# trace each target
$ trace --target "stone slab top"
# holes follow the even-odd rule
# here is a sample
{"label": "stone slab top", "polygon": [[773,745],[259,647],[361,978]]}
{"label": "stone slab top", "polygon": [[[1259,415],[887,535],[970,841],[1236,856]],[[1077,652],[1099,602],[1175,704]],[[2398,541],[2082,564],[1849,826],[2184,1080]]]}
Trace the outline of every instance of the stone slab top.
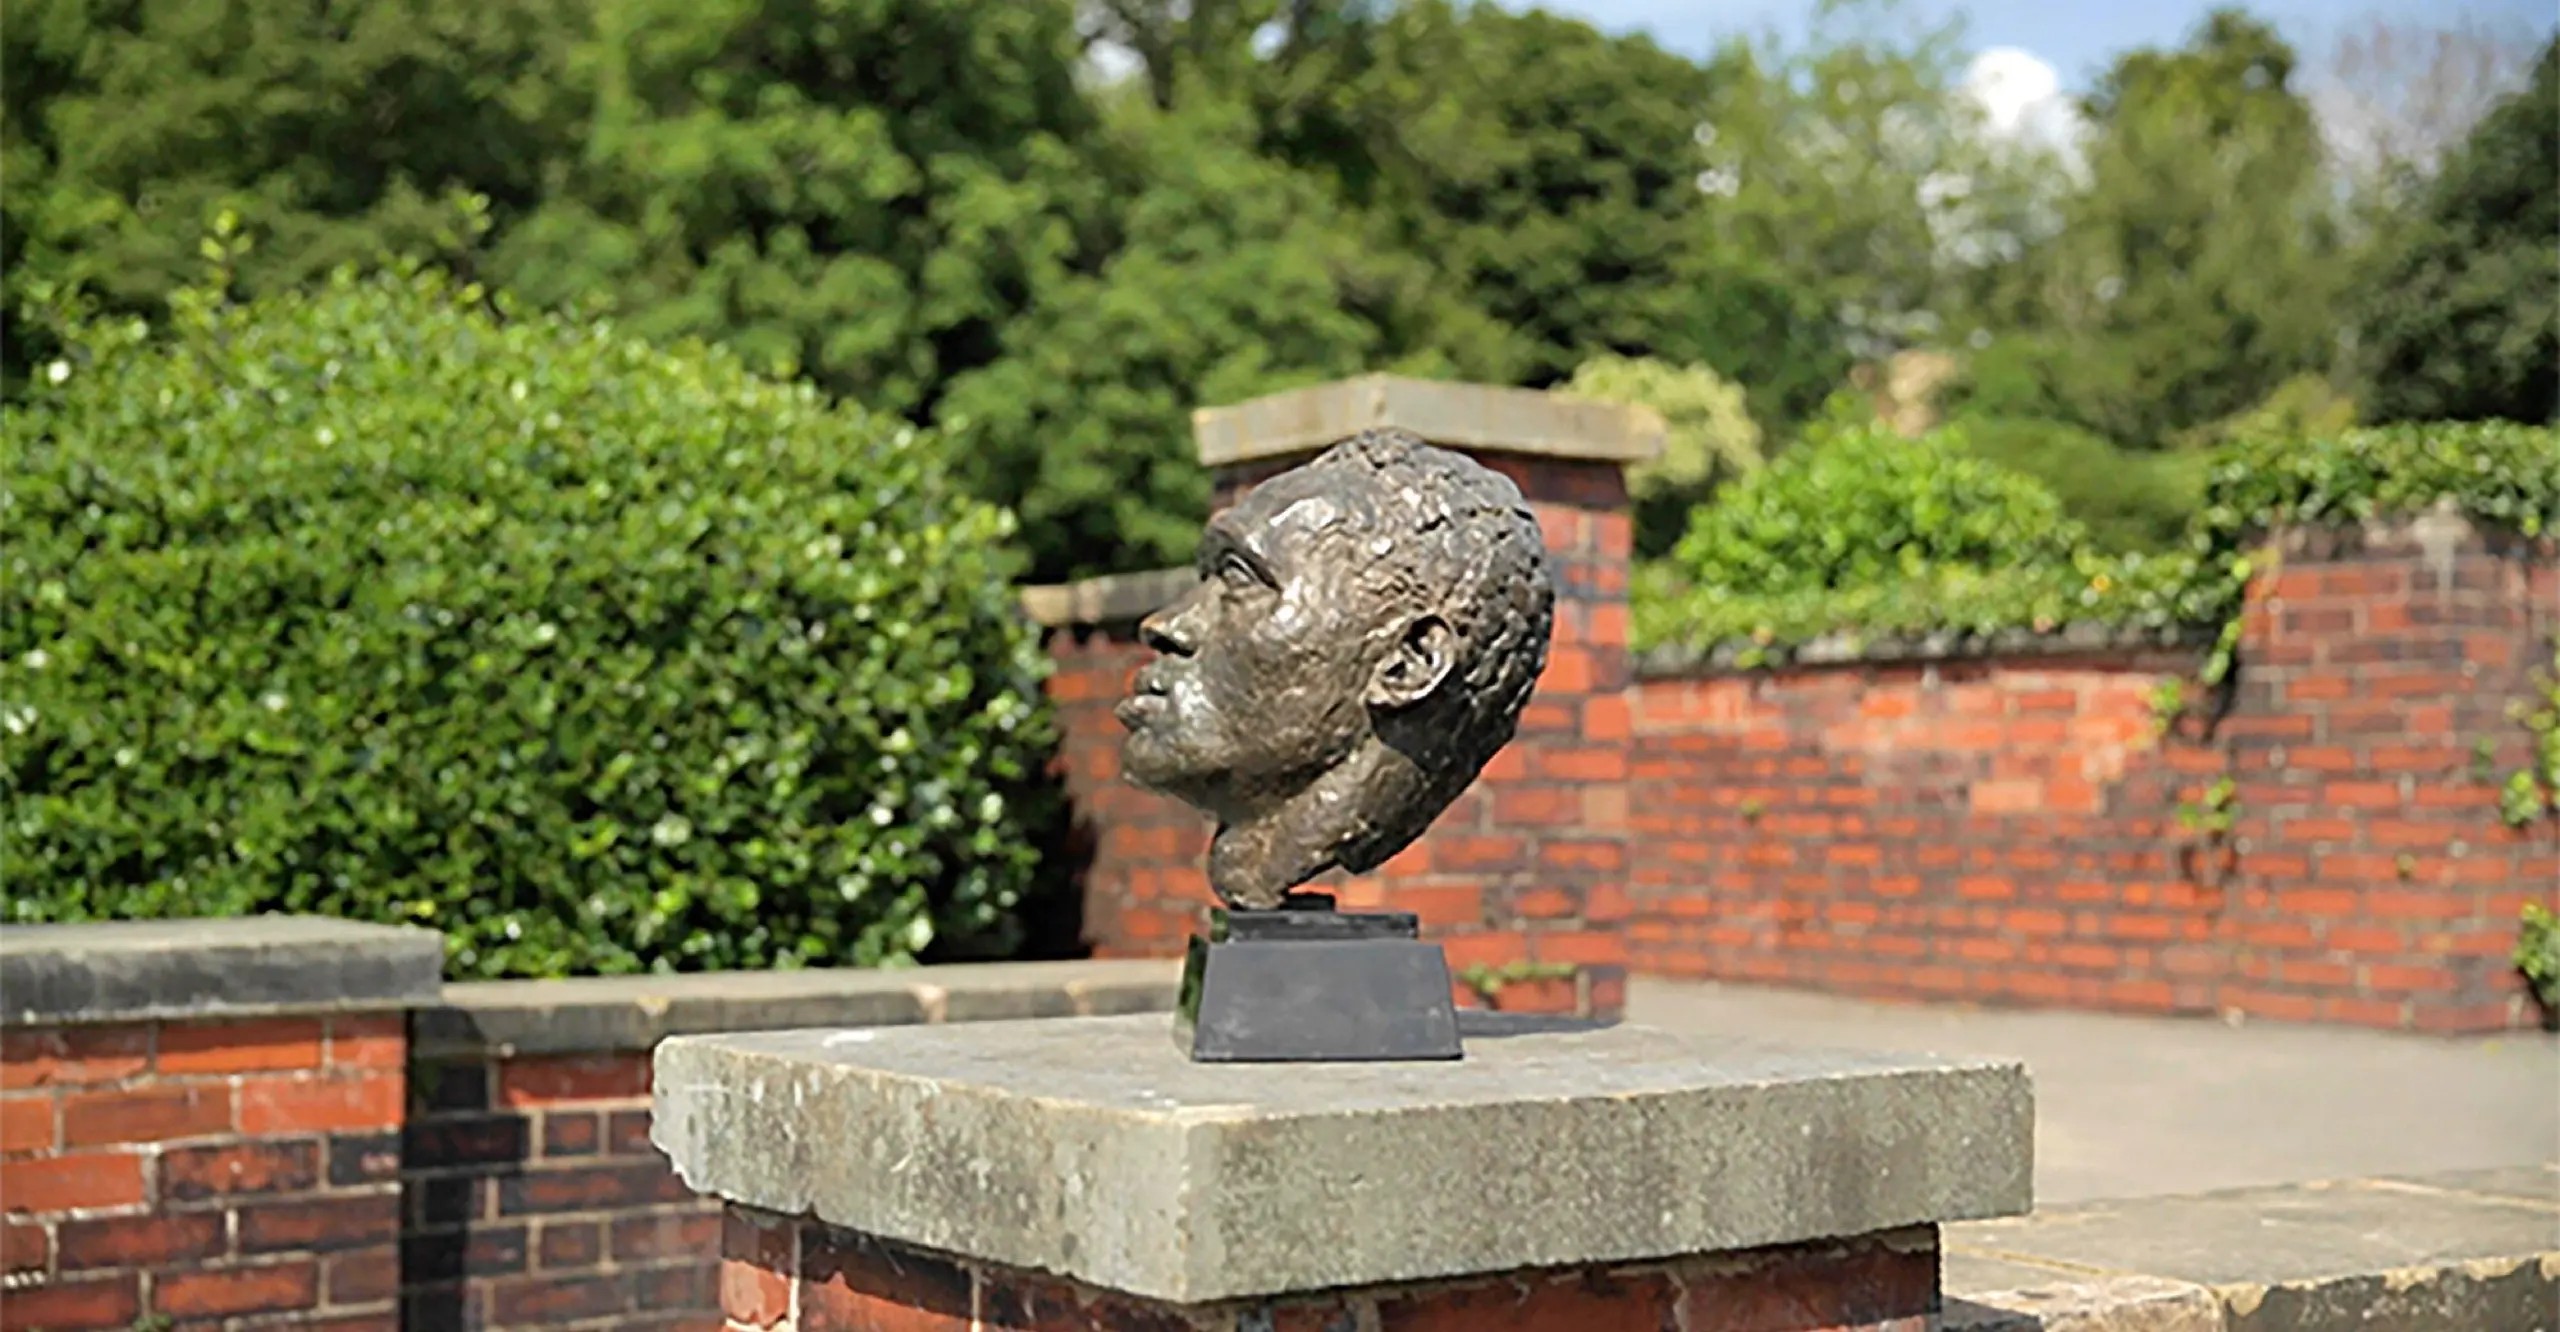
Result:
{"label": "stone slab top", "polygon": [[1372,375],[1274,394],[1230,406],[1195,410],[1192,423],[1202,464],[1213,467],[1314,453],[1369,428],[1398,427],[1448,449],[1619,463],[1647,462],[1660,452],[1667,431],[1662,417],[1648,408],[1567,399],[1528,389]]}
{"label": "stone slab top", "polygon": [[10,926],[0,930],[0,1026],[402,1008],[436,999],[445,951],[437,931],[305,916],[269,915],[236,918],[149,920]]}
{"label": "stone slab top", "polygon": [[1463,1062],[1423,1064],[1201,1065],[1182,1057],[1165,1016],[670,1038],[656,1053],[654,1136],[691,1187],[747,1206],[1181,1304],[1594,1262],[1637,1261],[2023,1212],[2031,1204],[2032,1094],[2020,1064],[1813,1051],[1625,1026],[1470,1037]]}
{"label": "stone slab top", "polygon": [[1179,986],[1180,963],[1168,960],[1081,960],[1077,961],[959,964],[887,969],[810,969],[456,983],[444,987],[442,1002],[417,1009],[411,1023],[412,1048],[427,1056],[496,1056],[648,1050],[668,1035],[817,1027],[862,1027],[1170,1011]]}
{"label": "stone slab top", "polygon": [[1951,1226],[1942,1235],[1949,1332],[2012,1332],[2081,1327],[2165,1332],[2346,1332],[2379,1327],[2470,1328],[2545,1326],[2560,1302],[2560,1164],[2549,1163],[2408,1177],[2309,1183],[2077,1204]]}

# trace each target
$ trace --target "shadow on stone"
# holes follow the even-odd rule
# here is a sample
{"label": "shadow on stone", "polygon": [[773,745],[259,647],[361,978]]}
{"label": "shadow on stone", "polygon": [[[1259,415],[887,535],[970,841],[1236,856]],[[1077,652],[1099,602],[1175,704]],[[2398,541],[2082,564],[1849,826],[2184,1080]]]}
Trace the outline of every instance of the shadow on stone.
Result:
{"label": "shadow on stone", "polygon": [[1603,1030],[1619,1024],[1616,1018],[1597,1018],[1555,1014],[1519,1013],[1477,1009],[1459,1009],[1457,1013],[1458,1030],[1462,1040],[1490,1039],[1537,1034],[1573,1033]]}

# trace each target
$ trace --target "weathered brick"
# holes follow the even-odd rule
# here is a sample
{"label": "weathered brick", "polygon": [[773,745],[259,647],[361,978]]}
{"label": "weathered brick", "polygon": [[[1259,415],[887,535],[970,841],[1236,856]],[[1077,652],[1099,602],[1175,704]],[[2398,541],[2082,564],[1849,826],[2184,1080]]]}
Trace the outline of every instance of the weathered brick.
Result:
{"label": "weathered brick", "polygon": [[140,1274],[127,1272],[81,1280],[65,1280],[10,1291],[0,1305],[0,1326],[11,1332],[41,1329],[45,1332],[91,1332],[98,1329],[128,1329],[140,1319]]}
{"label": "weathered brick", "polygon": [[406,1021],[399,1015],[342,1015],[329,1018],[326,1062],[332,1066],[382,1068],[405,1066],[407,1053]]}
{"label": "weathered brick", "polygon": [[592,1221],[548,1221],[539,1224],[535,1247],[539,1265],[546,1269],[594,1266],[603,1261],[606,1252],[603,1223]]}
{"label": "weathered brick", "polygon": [[401,1123],[404,1097],[403,1078],[399,1072],[373,1072],[315,1077],[245,1077],[239,1084],[238,1121],[242,1133],[261,1135],[387,1128]]}
{"label": "weathered brick", "polygon": [[607,1127],[608,1152],[618,1155],[659,1155],[650,1138],[650,1112],[644,1109],[616,1111],[609,1116]]}
{"label": "weathered brick", "polygon": [[691,1311],[713,1315],[720,1307],[718,1270],[705,1263],[685,1262],[633,1269],[623,1272],[627,1308],[658,1314]]}
{"label": "weathered brick", "polygon": [[171,1263],[221,1255],[228,1247],[225,1219],[220,1212],[177,1212],[65,1220],[59,1225],[58,1254],[62,1271],[123,1268],[156,1269]]}
{"label": "weathered brick", "polygon": [[592,1113],[552,1110],[543,1115],[542,1152],[545,1157],[572,1157],[596,1155],[602,1151],[603,1124],[600,1117]]}
{"label": "weathered brick", "polygon": [[392,1181],[398,1178],[401,1164],[399,1135],[391,1133],[333,1135],[326,1143],[326,1173],[329,1184],[340,1187]]}
{"label": "weathered brick", "polygon": [[124,1143],[146,1143],[225,1134],[233,1130],[232,1088],[220,1083],[145,1085],[111,1091],[75,1093],[63,1098],[61,1128],[64,1145],[74,1147]]}
{"label": "weathered brick", "polygon": [[268,1264],[162,1274],[155,1278],[153,1294],[154,1311],[178,1318],[217,1318],[308,1309],[320,1302],[319,1263],[309,1258],[295,1258]]}
{"label": "weathered brick", "polygon": [[[974,1332],[974,1284],[971,1273],[945,1260],[847,1232],[804,1223],[800,1236],[797,1332]],[[1036,1326],[1030,1318],[1005,1313],[999,1319],[1017,1326]]]}
{"label": "weathered brick", "polygon": [[750,1328],[770,1328],[790,1314],[794,1287],[800,1272],[800,1221],[781,1217],[763,1218],[731,1207],[721,1222],[719,1306],[727,1317]]}
{"label": "weathered brick", "polygon": [[0,1204],[11,1212],[38,1214],[66,1211],[75,1208],[109,1208],[140,1203],[144,1197],[142,1156],[119,1152],[92,1152],[0,1161]]}
{"label": "weathered brick", "polygon": [[413,1120],[403,1129],[404,1151],[413,1166],[432,1169],[521,1162],[531,1157],[532,1120],[521,1114],[442,1116]]}
{"label": "weathered brick", "polygon": [[0,1154],[15,1154],[53,1150],[60,1145],[57,1127],[57,1104],[53,1094],[40,1093],[0,1097]]}
{"label": "weathered brick", "polygon": [[488,1287],[489,1316],[492,1324],[548,1327],[580,1320],[607,1317],[623,1310],[626,1290],[619,1276],[604,1274],[539,1274],[494,1280]]}
{"label": "weathered brick", "polygon": [[627,1208],[683,1200],[693,1196],[669,1167],[655,1161],[604,1164],[532,1169],[498,1180],[498,1211],[505,1216]]}
{"label": "weathered brick", "polygon": [[611,1252],[616,1262],[642,1262],[658,1258],[705,1253],[721,1242],[722,1228],[720,1212],[708,1208],[616,1218],[611,1227]]}
{"label": "weathered brick", "polygon": [[237,1020],[168,1023],[161,1028],[156,1069],[164,1075],[216,1074],[317,1068],[323,1059],[323,1022],[317,1018],[281,1017]]}
{"label": "weathered brick", "polygon": [[10,1220],[0,1223],[0,1272],[13,1273],[45,1270],[51,1262],[52,1244],[47,1226]]}
{"label": "weathered brick", "polygon": [[493,1106],[491,1095],[492,1073],[487,1063],[478,1061],[422,1061],[408,1065],[408,1086],[414,1115],[464,1114],[485,1111]]}
{"label": "weathered brick", "polygon": [[1619,1275],[1597,1273],[1559,1277],[1539,1276],[1452,1286],[1376,1301],[1380,1332],[1567,1332],[1571,1329],[1649,1328],[1671,1326],[1677,1295],[1668,1278],[1657,1272],[1635,1272]]}
{"label": "weathered brick", "polygon": [[243,1142],[163,1150],[158,1165],[160,1195],[164,1201],[188,1202],[220,1197],[302,1192],[314,1187],[319,1177],[320,1155],[317,1142]]}
{"label": "weathered brick", "polygon": [[324,1251],[395,1243],[399,1233],[399,1194],[387,1190],[354,1196],[296,1200],[242,1206],[237,1210],[238,1242],[242,1254],[296,1251]]}
{"label": "weathered brick", "polygon": [[149,1066],[154,1032],[149,1024],[108,1024],[99,1026],[22,1028],[0,1031],[0,1090],[55,1086],[89,1086],[120,1081],[140,1074]]}
{"label": "weathered brick", "polygon": [[323,1260],[323,1300],[330,1305],[343,1307],[395,1300],[404,1284],[398,1249],[390,1244],[333,1252]]}
{"label": "weathered brick", "polygon": [[1481,887],[1459,884],[1401,885],[1393,890],[1391,904],[1395,910],[1414,912],[1425,929],[1478,926],[1482,923],[1484,912],[1484,895]]}
{"label": "weathered brick", "polygon": [[400,1238],[401,1263],[412,1286],[476,1277],[521,1273],[529,1269],[529,1245],[524,1225],[481,1225],[466,1229],[407,1230]]}

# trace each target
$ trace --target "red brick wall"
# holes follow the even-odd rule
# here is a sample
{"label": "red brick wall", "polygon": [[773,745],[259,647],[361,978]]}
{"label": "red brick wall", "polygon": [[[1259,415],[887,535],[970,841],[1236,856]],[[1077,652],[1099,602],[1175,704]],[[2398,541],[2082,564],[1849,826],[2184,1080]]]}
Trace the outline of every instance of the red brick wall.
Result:
{"label": "red brick wall", "polygon": [[[1522,719],[1519,736],[1418,843],[1368,876],[1329,875],[1313,886],[1336,892],[1345,908],[1413,911],[1444,947],[1453,970],[1534,964],[1570,975],[1523,974],[1488,997],[1461,988],[1463,1002],[1489,1001],[1504,1008],[1614,1012],[1623,1004],[1628,837],[1627,582],[1631,539],[1623,477],[1615,464],[1492,456],[1485,461],[1513,478],[1534,506],[1556,564],[1560,597],[1549,664]],[[1059,669],[1048,686],[1065,734],[1061,770],[1083,830],[1086,938],[1102,956],[1173,955],[1212,898],[1203,872],[1208,828],[1183,805],[1137,791],[1118,779],[1117,749],[1122,733],[1110,711],[1148,655],[1127,625],[1053,630],[1049,645]],[[1267,465],[1221,485],[1221,505],[1278,468]]]}
{"label": "red brick wall", "polygon": [[220,1326],[227,1317],[256,1317],[261,1327],[395,1330],[400,1192],[398,1165],[406,1040],[400,1015],[25,1027],[0,1032],[0,1207],[6,1210],[0,1322],[10,1329],[123,1329],[155,1317],[183,1328]]}
{"label": "red brick wall", "polygon": [[400,1172],[409,1198],[402,1287],[407,1332],[510,1328],[717,1329],[718,1202],[692,1194],[649,1140],[650,1054],[636,1052],[425,1061],[416,1068]]}
{"label": "red brick wall", "polygon": [[[2164,1012],[2224,1012],[2438,1031],[2495,1029],[2536,1020],[2509,959],[2522,902],[2560,898],[2560,835],[2549,818],[2520,833],[2499,822],[2494,783],[2474,776],[2482,741],[2495,780],[2525,763],[2530,737],[2507,712],[2550,661],[2560,597],[2553,547],[2422,530],[2298,532],[2251,590],[2235,689],[2165,734],[2152,713],[2155,688],[2195,673],[2200,652],[2137,650],[1901,665],[1866,663],[1625,682],[1625,531],[1612,468],[1506,461],[1535,502],[1567,570],[1554,661],[1515,743],[1417,847],[1367,879],[1336,882],[1346,904],[1416,910],[1459,967],[1533,959],[1596,964],[1587,978],[1510,986],[1504,1006],[1616,1005],[1621,963],[1662,974],[1758,981],[1876,995],[1981,999]],[[1086,936],[1105,954],[1171,954],[1205,901],[1205,829],[1189,812],[1118,782],[1112,705],[1145,655],[1125,628],[1053,632],[1068,784],[1093,858],[1086,875]],[[2181,823],[2227,777],[2232,825],[2219,836]]]}
{"label": "red brick wall", "polygon": [[[2532,1020],[2509,958],[2523,901],[2560,897],[2560,841],[2549,821],[2519,833],[2498,819],[2495,786],[2472,771],[2483,739],[2498,777],[2524,762],[2528,736],[2505,712],[2549,654],[2560,595],[2549,548],[2496,550],[2475,538],[2435,562],[2403,531],[2355,541],[2331,532],[2295,537],[2283,568],[2252,587],[2236,691],[2220,721],[2161,735],[2149,704],[2155,685],[2193,670],[2193,654],[1809,668],[1644,682],[1635,691],[1635,966],[1664,974],[1762,981],[1876,995],[1986,999],[2158,1011],[2238,1013],[2439,1031],[2495,1029]],[[2234,798],[2227,835],[2187,829],[2177,816],[2226,776]]]}
{"label": "red brick wall", "polygon": [[1936,1227],[1636,1263],[1522,1270],[1458,1279],[1184,1307],[1085,1286],[1046,1274],[953,1258],[820,1223],[732,1205],[723,1230],[722,1294],[728,1332],[869,1332],[874,1329],[1111,1329],[1115,1332],[1319,1332],[1371,1328],[1418,1332],[1654,1332],[1673,1326],[1692,1332],[1923,1332],[1941,1309]]}

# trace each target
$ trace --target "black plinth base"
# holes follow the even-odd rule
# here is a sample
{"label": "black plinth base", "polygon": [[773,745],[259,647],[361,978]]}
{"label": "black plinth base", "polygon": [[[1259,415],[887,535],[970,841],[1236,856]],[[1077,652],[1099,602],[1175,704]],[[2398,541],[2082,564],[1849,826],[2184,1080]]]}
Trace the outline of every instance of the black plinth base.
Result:
{"label": "black plinth base", "polygon": [[1326,894],[1293,895],[1276,911],[1214,911],[1209,936],[1191,938],[1175,1021],[1176,1039],[1195,1062],[1320,1062],[1453,1060],[1462,1056],[1449,972],[1440,945],[1419,940],[1417,919],[1409,913],[1341,913]]}

